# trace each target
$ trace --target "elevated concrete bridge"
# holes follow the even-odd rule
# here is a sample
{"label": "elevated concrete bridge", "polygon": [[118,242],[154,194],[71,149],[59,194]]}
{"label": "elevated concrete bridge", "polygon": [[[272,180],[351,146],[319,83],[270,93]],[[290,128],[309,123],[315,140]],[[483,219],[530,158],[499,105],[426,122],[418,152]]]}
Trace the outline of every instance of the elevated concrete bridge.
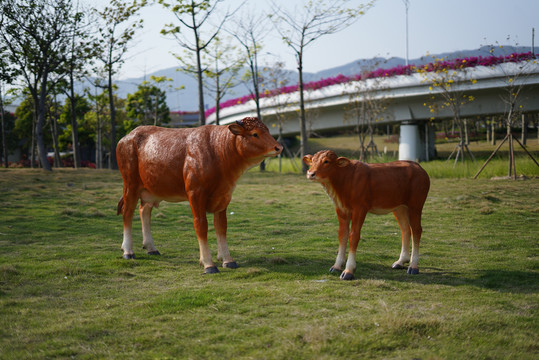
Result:
{"label": "elevated concrete bridge", "polygon": [[[358,120],[348,114],[351,101],[356,99],[360,101],[379,100],[385,104],[385,110],[374,124],[400,123],[399,158],[411,160],[428,160],[434,151],[434,135],[428,120],[432,118],[436,121],[453,117],[453,112],[447,107],[433,113],[425,104],[432,103],[432,95],[439,93],[440,89],[432,86],[432,81],[436,74],[416,74],[391,77],[371,79],[329,86],[313,91],[305,91],[305,105],[308,113],[307,126],[309,130],[319,132],[355,128],[358,124]],[[461,106],[461,117],[490,116],[507,113],[507,105],[501,98],[507,98],[509,85],[515,87],[522,85],[518,98],[517,107],[527,113],[539,112],[539,63],[527,62],[525,63],[508,63],[490,67],[478,66],[454,74],[448,78],[459,79],[452,88],[469,96],[473,96],[474,100]],[[299,93],[295,92],[261,99],[261,114],[271,133],[277,137],[280,123],[282,135],[299,135]],[[220,124],[226,124],[236,121],[248,116],[256,116],[256,107],[253,100],[223,109],[220,113]],[[211,114],[207,119],[208,123],[215,122],[215,114]]]}

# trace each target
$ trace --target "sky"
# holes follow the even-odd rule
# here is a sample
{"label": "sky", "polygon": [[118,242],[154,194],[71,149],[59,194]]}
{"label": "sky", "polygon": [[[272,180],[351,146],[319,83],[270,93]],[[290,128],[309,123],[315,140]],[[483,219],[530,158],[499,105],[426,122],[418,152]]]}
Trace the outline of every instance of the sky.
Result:
{"label": "sky", "polygon": [[[532,27],[539,33],[539,1],[535,0],[409,0],[408,13],[408,41],[409,59],[418,58],[427,54],[477,49],[482,45],[498,44],[532,46]],[[375,57],[406,57],[406,14],[404,0],[378,0],[359,20],[345,30],[319,38],[306,48],[304,56],[304,72],[315,72],[342,65],[361,59],[369,59]],[[174,39],[161,35],[160,31],[166,23],[178,23],[168,10],[156,3],[140,11],[145,26],[137,35],[117,78],[122,79],[141,77],[158,70],[179,66],[179,61],[171,54],[183,51]],[[275,30],[271,30],[263,40],[262,62],[268,64],[283,61],[287,69],[297,69],[296,61],[292,51],[282,41]],[[269,10],[268,0],[247,0],[246,6],[259,11]],[[289,10],[308,2],[300,0],[273,0]],[[244,0],[225,0],[221,5],[223,9],[235,7]],[[98,7],[108,4],[108,0],[94,0]],[[351,0],[351,4],[361,4],[367,2]]]}

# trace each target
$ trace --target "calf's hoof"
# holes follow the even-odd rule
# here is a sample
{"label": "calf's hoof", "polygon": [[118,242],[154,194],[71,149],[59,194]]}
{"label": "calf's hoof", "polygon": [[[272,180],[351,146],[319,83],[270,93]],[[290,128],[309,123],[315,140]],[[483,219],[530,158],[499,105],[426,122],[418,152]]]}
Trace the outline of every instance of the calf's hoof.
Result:
{"label": "calf's hoof", "polygon": [[238,264],[234,261],[231,262],[223,263],[223,267],[226,268],[232,269],[236,269],[238,268]]}
{"label": "calf's hoof", "polygon": [[404,269],[404,266],[396,262],[394,264],[393,262],[392,269]]}
{"label": "calf's hoof", "polygon": [[135,259],[135,255],[133,254],[125,254],[124,253],[123,258],[127,260],[134,259]]}
{"label": "calf's hoof", "polygon": [[161,255],[159,251],[157,250],[153,250],[155,251],[150,251],[146,253],[149,255]]}
{"label": "calf's hoof", "polygon": [[212,266],[212,267],[205,268],[204,270],[204,274],[212,274],[219,273],[219,271],[217,267],[216,266]]}
{"label": "calf's hoof", "polygon": [[354,275],[352,273],[344,271],[340,276],[340,279],[343,280],[354,280]]}
{"label": "calf's hoof", "polygon": [[416,275],[419,274],[419,269],[417,268],[413,268],[409,267],[407,271],[407,275],[408,274]]}
{"label": "calf's hoof", "polygon": [[342,270],[337,268],[333,266],[329,269],[329,272],[332,274],[341,274],[342,272]]}

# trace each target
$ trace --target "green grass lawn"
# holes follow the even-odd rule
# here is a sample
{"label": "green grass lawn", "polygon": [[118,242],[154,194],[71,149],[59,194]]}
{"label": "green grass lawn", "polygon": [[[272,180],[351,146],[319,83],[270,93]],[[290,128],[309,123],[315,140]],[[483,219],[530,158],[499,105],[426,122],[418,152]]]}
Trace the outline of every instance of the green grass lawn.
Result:
{"label": "green grass lawn", "polygon": [[[392,215],[367,217],[358,251],[356,281],[345,282],[328,273],[337,252],[337,220],[332,203],[318,184],[308,182],[302,175],[249,172],[239,182],[228,210],[230,251],[241,267],[235,270],[221,268],[221,274],[203,275],[189,207],[186,203],[174,204],[162,203],[152,216],[154,239],[162,256],[148,256],[141,248],[140,222],[135,222],[134,237],[137,260],[122,260],[122,218],[115,213],[122,186],[119,172],[88,170],[55,170],[51,173],[26,169],[0,169],[0,180],[3,208],[0,218],[0,349],[1,359],[43,359],[47,358],[108,359],[337,359],[537,359],[539,355],[539,177],[524,181],[451,179],[434,178],[424,212],[419,276],[390,268],[400,253],[400,233]],[[210,247],[216,260],[215,233],[210,228]]]}

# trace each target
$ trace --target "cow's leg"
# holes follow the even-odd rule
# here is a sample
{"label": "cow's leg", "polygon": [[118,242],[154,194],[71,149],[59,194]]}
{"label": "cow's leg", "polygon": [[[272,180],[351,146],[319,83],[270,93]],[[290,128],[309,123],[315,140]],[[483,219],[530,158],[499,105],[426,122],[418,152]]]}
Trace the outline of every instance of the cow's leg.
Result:
{"label": "cow's leg", "polygon": [[351,222],[351,230],[349,236],[349,247],[348,258],[346,263],[346,267],[340,277],[343,280],[354,280],[354,273],[356,269],[356,254],[357,248],[360,238],[361,229],[365,220],[366,212],[362,210],[354,214],[353,214]]}
{"label": "cow's leg", "polygon": [[393,213],[398,222],[401,232],[402,240],[402,244],[400,256],[398,260],[392,264],[392,269],[403,269],[406,263],[410,262],[410,244],[411,230],[409,216],[409,211],[407,207],[401,206],[396,209]]}
{"label": "cow's leg", "polygon": [[410,224],[412,231],[412,239],[413,239],[411,260],[410,265],[407,271],[408,274],[414,274],[414,275],[419,273],[418,263],[419,259],[419,246],[422,233],[421,218],[421,212],[414,209],[409,209],[410,219]]}
{"label": "cow's leg", "polygon": [[133,191],[124,190],[123,195],[123,206],[122,210],[123,226],[123,240],[121,248],[123,251],[123,259],[134,259],[135,257],[133,249],[132,232],[132,224],[133,216],[136,205],[138,201],[138,198],[132,195],[135,192]]}
{"label": "cow's leg", "polygon": [[147,253],[151,255],[161,255],[157,249],[154,245],[153,238],[151,232],[151,214],[153,207],[153,203],[146,203],[142,204],[142,201],[139,207],[139,212],[142,225],[143,244],[143,248],[146,249]]}
{"label": "cow's leg", "polygon": [[345,264],[346,258],[345,259],[347,241],[349,236],[350,226],[350,219],[345,217],[338,214],[339,226],[338,236],[339,240],[339,245],[337,257],[334,265],[328,270],[332,273],[337,273],[335,272],[341,273],[343,268]]}
{"label": "cow's leg", "polygon": [[204,200],[197,199],[190,195],[189,200],[191,206],[193,217],[193,223],[199,245],[200,253],[200,263],[204,268],[204,274],[218,273],[219,271],[212,260],[207,238],[208,230],[208,224],[205,207],[200,204],[204,203]]}
{"label": "cow's leg", "polygon": [[228,247],[226,238],[227,226],[227,222],[226,209],[219,212],[214,213],[214,226],[216,233],[218,250],[217,259],[223,261],[223,267],[236,269],[238,265],[230,255]]}

